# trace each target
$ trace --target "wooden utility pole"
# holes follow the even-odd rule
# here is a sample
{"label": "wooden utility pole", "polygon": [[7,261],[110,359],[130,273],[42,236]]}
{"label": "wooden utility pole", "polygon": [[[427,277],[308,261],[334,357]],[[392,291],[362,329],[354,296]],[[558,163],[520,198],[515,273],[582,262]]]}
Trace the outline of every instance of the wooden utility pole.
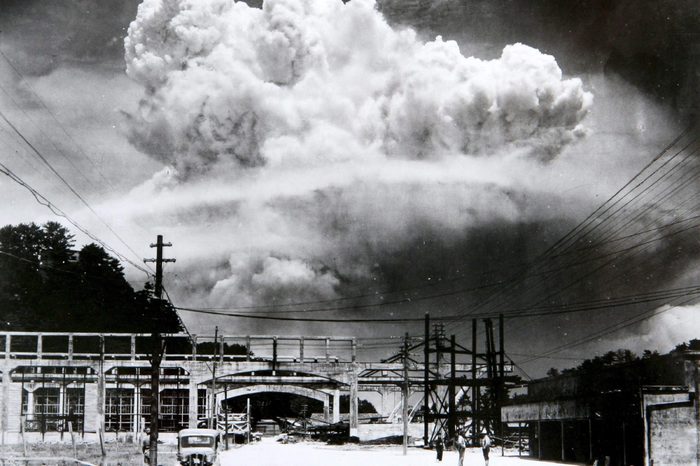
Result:
{"label": "wooden utility pole", "polygon": [[424,330],[424,385],[423,389],[424,393],[423,408],[423,412],[424,434],[423,433],[424,446],[427,447],[430,441],[429,436],[430,391],[429,374],[429,364],[430,342],[430,320],[429,313],[425,313]]}
{"label": "wooden utility pole", "polygon": [[144,262],[155,262],[156,266],[155,283],[154,293],[156,306],[157,315],[153,317],[152,342],[151,369],[150,431],[149,442],[149,457],[151,466],[158,466],[158,438],[159,394],[160,367],[164,351],[162,338],[159,329],[159,319],[162,314],[162,296],[163,288],[162,284],[163,276],[163,263],[168,262],[175,262],[175,259],[163,259],[163,247],[171,247],[172,243],[163,243],[163,235],[157,235],[157,240],[155,244],[150,244],[151,248],[156,248],[156,259],[144,259]]}
{"label": "wooden utility pole", "polygon": [[211,412],[210,421],[208,425],[210,429],[217,429],[218,420],[216,414],[216,367],[217,349],[216,351],[218,340],[218,326],[215,327],[214,346],[213,354],[214,354],[212,369],[211,396],[210,408]]}
{"label": "wooden utility pole", "polygon": [[409,337],[407,332],[404,337],[403,354],[403,371],[402,410],[403,434],[403,456],[407,455],[408,431],[408,407],[409,385],[408,373],[409,343],[408,344]]}

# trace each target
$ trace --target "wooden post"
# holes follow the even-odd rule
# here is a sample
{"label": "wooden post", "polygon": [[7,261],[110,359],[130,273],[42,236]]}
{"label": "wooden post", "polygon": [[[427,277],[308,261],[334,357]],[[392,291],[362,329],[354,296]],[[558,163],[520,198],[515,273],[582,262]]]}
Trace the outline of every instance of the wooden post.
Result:
{"label": "wooden post", "polygon": [[504,325],[504,318],[503,314],[499,314],[499,366],[497,400],[496,408],[497,410],[497,417],[494,421],[497,423],[499,435],[502,440],[502,455],[503,457],[504,441],[504,431],[500,416],[500,409],[506,397],[504,379],[505,381],[505,358]]}
{"label": "wooden post", "polygon": [[409,391],[408,373],[408,333],[406,333],[404,337],[403,352],[403,374],[402,397],[402,412],[403,434],[403,455],[407,456],[408,430],[408,396]]}
{"label": "wooden post", "polygon": [[299,342],[299,359],[302,364],[304,361],[304,338],[305,337],[301,336]]}
{"label": "wooden post", "polygon": [[74,346],[74,338],[73,334],[69,334],[68,337],[68,360],[71,361],[73,360]]}
{"label": "wooden post", "polygon": [[251,432],[250,411],[250,399],[249,396],[246,400],[246,412],[247,432],[247,443],[250,443]]}
{"label": "wooden post", "polygon": [[479,401],[479,394],[480,390],[477,378],[477,320],[472,318],[472,365],[471,369],[472,387],[471,409],[472,413],[472,444],[476,445],[479,433],[479,415],[478,411]]}
{"label": "wooden post", "polygon": [[68,421],[68,428],[71,439],[73,453],[73,457],[77,459],[77,452],[75,438],[72,423],[72,421]]}
{"label": "wooden post", "polygon": [[98,434],[100,445],[101,451],[101,455],[103,458],[106,457],[106,449],[105,449],[103,432],[102,427],[98,428]]}
{"label": "wooden post", "polygon": [[224,400],[223,407],[224,405],[225,425],[225,448],[228,452],[229,446],[229,431],[228,414],[229,410],[228,409],[228,405],[226,402],[228,397],[227,396],[227,384],[228,383],[224,382]]}
{"label": "wooden post", "polygon": [[351,343],[351,362],[356,362],[357,356],[357,345],[356,338],[352,338]]}
{"label": "wooden post", "polygon": [[450,341],[450,376],[449,393],[448,434],[449,438],[454,438],[456,423],[457,419],[456,412],[456,342],[455,335],[452,333]]}
{"label": "wooden post", "polygon": [[428,432],[429,428],[430,396],[429,373],[429,353],[430,341],[429,337],[430,325],[430,318],[429,313],[425,313],[424,330],[424,404],[423,408],[424,420],[424,437],[423,435],[424,445],[427,447],[429,443]]}
{"label": "wooden post", "polygon": [[212,368],[211,395],[210,410],[210,421],[208,424],[210,429],[217,429],[216,410],[216,395],[215,391],[216,387],[216,349],[218,337],[218,326],[215,327],[214,346]]}
{"label": "wooden post", "polygon": [[23,454],[26,458],[27,455],[27,451],[25,435],[24,436],[25,430],[25,421],[26,417],[24,416],[20,416],[20,433],[22,441],[23,450]]}
{"label": "wooden post", "polygon": [[518,456],[521,457],[522,453],[522,424],[520,421],[518,424]]}
{"label": "wooden post", "polygon": [[328,363],[330,360],[330,339],[327,337],[325,340],[325,361]]}
{"label": "wooden post", "polygon": [[[588,419],[588,425],[589,445],[589,462],[593,461],[593,452],[592,431],[592,421],[590,417]],[[645,432],[646,434],[646,429]]]}
{"label": "wooden post", "polygon": [[623,419],[622,424],[622,445],[623,461],[623,465],[627,465],[627,461],[626,440],[626,425]]}
{"label": "wooden post", "polygon": [[560,422],[561,442],[561,461],[564,462],[565,460],[565,450],[564,439],[565,435],[564,422],[562,419]]}

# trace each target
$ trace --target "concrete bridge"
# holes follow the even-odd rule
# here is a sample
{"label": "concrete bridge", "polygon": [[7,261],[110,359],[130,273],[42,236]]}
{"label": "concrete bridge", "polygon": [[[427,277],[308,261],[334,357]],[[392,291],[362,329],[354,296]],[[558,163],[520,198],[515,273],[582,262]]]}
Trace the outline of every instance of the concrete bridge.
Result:
{"label": "concrete bridge", "polygon": [[[210,336],[178,335],[166,335],[167,346],[160,370],[160,428],[173,431],[198,425],[196,420],[212,416],[212,410],[224,400],[264,392],[290,393],[322,401],[327,422],[337,422],[340,417],[339,402],[341,394],[349,394],[349,419],[351,435],[355,435],[358,427],[358,392],[377,391],[384,397],[397,391],[405,381],[420,390],[424,381],[420,376],[411,375],[405,380],[403,362],[357,361],[357,343],[353,337],[219,336],[216,341]],[[47,432],[65,430],[69,421],[74,432],[141,432],[149,423],[151,369],[148,351],[150,334],[128,334],[0,332],[0,369],[3,381],[0,396],[0,426],[3,434],[34,431]],[[412,364],[411,374],[422,374],[423,366]],[[383,404],[385,416],[394,407]],[[469,371],[469,367],[460,363],[459,371]]]}

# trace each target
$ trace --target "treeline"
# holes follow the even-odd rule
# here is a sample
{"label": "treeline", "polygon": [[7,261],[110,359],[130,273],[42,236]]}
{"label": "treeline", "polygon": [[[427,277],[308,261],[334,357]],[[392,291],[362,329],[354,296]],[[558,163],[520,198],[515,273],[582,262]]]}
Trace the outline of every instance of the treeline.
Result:
{"label": "treeline", "polygon": [[96,244],[89,244],[75,251],[74,236],[58,222],[48,222],[42,225],[30,224],[8,225],[0,229],[0,330],[9,331],[130,332],[148,332],[155,328],[163,332],[176,332],[181,329],[177,314],[171,306],[152,298],[150,283],[146,283],[143,289],[137,291],[125,280],[121,263]]}
{"label": "treeline", "polygon": [[[614,351],[610,351],[600,356],[585,360],[576,367],[560,370],[552,367],[546,374],[552,379],[540,379],[542,383],[548,380],[573,379],[578,381],[574,387],[578,396],[615,391],[628,393],[638,392],[640,386],[649,385],[685,385],[685,364],[686,360],[684,353],[689,350],[700,350],[700,340],[690,340],[689,342],[678,345],[671,351],[665,354],[661,354],[656,351],[645,350],[641,356],[627,349],[621,349]],[[548,394],[546,383],[538,391],[540,397],[556,397],[559,393],[559,388]]]}

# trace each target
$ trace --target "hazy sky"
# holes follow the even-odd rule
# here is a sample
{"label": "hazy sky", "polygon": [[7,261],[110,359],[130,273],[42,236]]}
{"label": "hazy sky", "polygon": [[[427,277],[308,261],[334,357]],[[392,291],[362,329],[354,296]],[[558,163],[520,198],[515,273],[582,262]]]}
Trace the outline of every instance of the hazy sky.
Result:
{"label": "hazy sky", "polygon": [[[0,120],[1,161],[91,232],[135,262],[154,254],[148,246],[159,233],[174,245],[165,252],[178,260],[167,266],[166,284],[176,305],[270,315],[269,304],[313,303],[282,308],[286,317],[358,319],[464,316],[446,327],[467,343],[472,313],[496,313],[551,304],[586,302],[693,285],[699,250],[691,232],[600,267],[600,263],[564,264],[559,272],[534,277],[511,289],[497,283],[513,279],[528,264],[620,188],[683,129],[697,105],[699,11],[695,2],[584,1],[564,9],[558,1],[533,2],[424,0],[407,7],[401,0],[335,2],[303,0],[268,1],[262,10],[224,0],[184,1],[75,1],[2,1],[0,22],[0,111],[98,213],[99,219],[45,166],[5,120]],[[550,366],[568,366],[599,352],[622,347],[666,350],[699,334],[693,307],[673,309],[614,333],[602,334],[613,325],[674,301],[506,321],[506,349],[517,362],[593,335],[601,337],[523,366],[535,376]],[[275,322],[181,313],[191,330],[210,333],[216,324],[226,333],[337,334],[373,337],[421,333],[421,324]],[[1,224],[56,219],[24,189],[5,178],[0,180]],[[639,214],[617,236],[674,221],[679,195],[656,205],[636,205]],[[126,263],[129,280],[140,289],[146,276]],[[692,180],[683,188],[685,196],[698,187]],[[290,314],[302,308],[323,311]]]}

